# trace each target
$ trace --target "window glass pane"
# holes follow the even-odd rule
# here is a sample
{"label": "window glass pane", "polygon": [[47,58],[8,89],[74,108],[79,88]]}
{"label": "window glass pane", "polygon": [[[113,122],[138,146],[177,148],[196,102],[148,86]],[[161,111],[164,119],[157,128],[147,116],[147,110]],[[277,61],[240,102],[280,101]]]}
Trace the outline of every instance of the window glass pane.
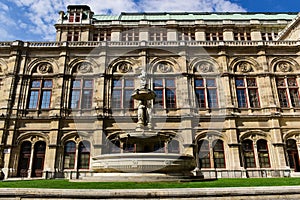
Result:
{"label": "window glass pane", "polygon": [[213,79],[207,79],[206,82],[207,87],[215,87],[216,85],[215,80]]}
{"label": "window glass pane", "polygon": [[195,87],[203,87],[204,86],[203,79],[196,79],[195,82]]}
{"label": "window glass pane", "polygon": [[154,87],[163,87],[163,83],[162,80],[154,80]]}
{"label": "window glass pane", "polygon": [[286,91],[286,89],[278,89],[278,95],[281,108],[282,107],[288,107],[288,101]]}
{"label": "window glass pane", "polygon": [[173,87],[171,88],[175,87],[175,81],[173,80],[167,79],[166,82],[166,87]]}
{"label": "window glass pane", "polygon": [[237,89],[237,93],[238,105],[240,107],[247,107],[246,93],[245,89]]}
{"label": "window glass pane", "polygon": [[200,168],[209,168],[211,167],[210,158],[209,148],[209,144],[207,140],[201,140],[198,145],[199,147],[199,154],[198,152]]}
{"label": "window glass pane", "polygon": [[243,79],[236,79],[236,81],[235,82],[237,87],[244,87],[245,86],[244,81]]}
{"label": "window glass pane", "polygon": [[259,104],[258,93],[257,89],[249,89],[248,92],[249,93],[250,107],[259,107]]}
{"label": "window glass pane", "polygon": [[71,100],[71,108],[79,108],[80,98],[80,91],[76,90],[74,90],[72,91]]}
{"label": "window glass pane", "polygon": [[155,104],[158,104],[163,107],[164,103],[163,105],[163,90],[155,90],[156,96],[157,97],[153,100],[155,100]]}
{"label": "window glass pane", "polygon": [[291,101],[293,107],[299,107],[300,105],[299,96],[298,89],[290,89],[290,93]]}
{"label": "window glass pane", "polygon": [[127,108],[133,108],[134,101],[132,97],[131,96],[133,92],[133,90],[125,90],[125,100],[124,98],[125,102],[125,103],[124,107]]}
{"label": "window glass pane", "polygon": [[32,81],[31,88],[40,88],[41,86],[41,81]]}
{"label": "window glass pane", "polygon": [[84,90],[82,96],[82,107],[83,109],[90,108],[91,108],[92,104],[92,90]]}
{"label": "window glass pane", "polygon": [[41,107],[42,109],[49,108],[50,108],[51,93],[51,91],[43,91],[42,94],[42,98]]}
{"label": "window glass pane", "polygon": [[38,104],[39,95],[39,91],[31,91],[30,96],[29,104],[28,108],[30,109],[37,108]]}
{"label": "window glass pane", "polygon": [[81,86],[81,80],[73,80],[72,85],[73,88],[80,88]]}
{"label": "window glass pane", "polygon": [[121,90],[114,90],[112,94],[112,107],[115,108],[121,108],[121,104],[122,100]]}
{"label": "window glass pane", "polygon": [[45,80],[44,83],[44,88],[52,88],[52,80]]}
{"label": "window glass pane", "polygon": [[287,81],[288,82],[288,86],[297,86],[296,79],[294,78],[288,78]]}
{"label": "window glass pane", "polygon": [[256,80],[254,79],[247,79],[247,86],[250,87],[256,87]]}
{"label": "window glass pane", "polygon": [[205,93],[204,89],[197,89],[196,91],[196,95],[198,102],[200,108],[204,108],[206,107],[205,102]]}
{"label": "window glass pane", "polygon": [[134,81],[132,80],[125,80],[125,87],[134,87]]}
{"label": "window glass pane", "polygon": [[113,87],[122,87],[122,81],[120,80],[115,79],[114,81],[113,79]]}
{"label": "window glass pane", "polygon": [[176,98],[175,91],[173,90],[167,89],[166,100],[166,107],[169,108],[175,108],[176,106]]}
{"label": "window glass pane", "polygon": [[276,80],[277,86],[285,86],[285,80],[283,79],[278,79]]}
{"label": "window glass pane", "polygon": [[210,108],[214,108],[218,107],[218,102],[217,93],[216,89],[209,89],[207,90],[208,92],[208,104]]}
{"label": "window glass pane", "polygon": [[93,80],[84,80],[84,88],[92,88],[93,86]]}

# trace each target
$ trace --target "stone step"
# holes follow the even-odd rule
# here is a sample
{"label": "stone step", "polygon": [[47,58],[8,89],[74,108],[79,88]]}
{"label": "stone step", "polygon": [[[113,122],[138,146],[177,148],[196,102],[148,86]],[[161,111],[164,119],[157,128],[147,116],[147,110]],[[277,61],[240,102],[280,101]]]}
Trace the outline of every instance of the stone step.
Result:
{"label": "stone step", "polygon": [[292,172],[291,175],[291,177],[300,177],[300,172]]}
{"label": "stone step", "polygon": [[80,182],[148,182],[169,181],[200,181],[204,180],[204,178],[199,176],[200,177],[194,176],[187,176],[180,174],[170,174],[150,173],[94,173],[93,176],[80,177],[79,179],[72,179],[69,181]]}

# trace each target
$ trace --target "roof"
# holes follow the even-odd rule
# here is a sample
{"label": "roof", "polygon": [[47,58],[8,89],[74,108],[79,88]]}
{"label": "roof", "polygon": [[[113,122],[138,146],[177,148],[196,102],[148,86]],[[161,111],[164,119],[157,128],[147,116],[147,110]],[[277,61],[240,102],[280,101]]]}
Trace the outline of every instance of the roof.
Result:
{"label": "roof", "polygon": [[139,21],[144,20],[153,21],[182,20],[186,21],[187,20],[289,20],[289,21],[295,18],[298,13],[294,12],[272,13],[253,13],[247,12],[231,13],[225,12],[227,13],[217,12],[212,13],[200,12],[164,12],[158,13],[154,12],[144,13],[129,13],[123,12],[119,15],[95,15],[93,16],[95,20],[102,21],[120,20],[121,21]]}

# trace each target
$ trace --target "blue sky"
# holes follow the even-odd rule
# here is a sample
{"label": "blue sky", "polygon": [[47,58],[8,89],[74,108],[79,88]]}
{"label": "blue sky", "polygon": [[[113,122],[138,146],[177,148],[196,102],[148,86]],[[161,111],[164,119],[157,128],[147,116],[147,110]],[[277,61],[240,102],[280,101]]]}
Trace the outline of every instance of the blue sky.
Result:
{"label": "blue sky", "polygon": [[54,25],[58,17],[58,12],[62,10],[66,10],[67,5],[82,4],[88,4],[96,14],[103,14],[107,13],[118,14],[123,11],[134,12],[150,12],[155,11],[159,12],[178,11],[221,12],[300,12],[300,0],[0,0],[0,41],[11,41],[15,40],[32,41],[55,41],[55,30]]}

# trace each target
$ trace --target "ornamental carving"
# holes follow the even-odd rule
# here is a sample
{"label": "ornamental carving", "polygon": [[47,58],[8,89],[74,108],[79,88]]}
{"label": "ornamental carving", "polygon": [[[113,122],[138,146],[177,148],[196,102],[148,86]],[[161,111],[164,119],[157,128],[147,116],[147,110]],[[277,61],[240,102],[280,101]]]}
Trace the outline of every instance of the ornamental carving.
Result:
{"label": "ornamental carving", "polygon": [[132,67],[130,63],[126,62],[122,62],[118,64],[118,71],[122,73],[127,73],[131,71],[132,71]]}
{"label": "ornamental carving", "polygon": [[253,65],[251,63],[244,61],[239,63],[238,64],[238,71],[241,72],[245,73],[252,72],[253,70]]}
{"label": "ornamental carving", "polygon": [[83,63],[78,64],[77,68],[77,72],[82,73],[87,73],[92,72],[92,68],[90,63],[85,62],[81,62]]}
{"label": "ornamental carving", "polygon": [[213,70],[213,65],[209,62],[204,61],[199,63],[198,64],[196,68],[197,71],[200,72],[205,73],[214,71]]}
{"label": "ornamental carving", "polygon": [[52,68],[51,64],[47,63],[43,63],[39,64],[39,65],[37,69],[37,72],[41,74],[45,74],[50,73],[52,72]]}
{"label": "ornamental carving", "polygon": [[157,64],[157,68],[160,72],[164,73],[171,72],[172,71],[172,67],[170,63],[166,62],[161,62]]}
{"label": "ornamental carving", "polygon": [[283,62],[279,62],[277,65],[277,71],[286,72],[290,72],[292,68],[290,63],[285,61],[281,61]]}

